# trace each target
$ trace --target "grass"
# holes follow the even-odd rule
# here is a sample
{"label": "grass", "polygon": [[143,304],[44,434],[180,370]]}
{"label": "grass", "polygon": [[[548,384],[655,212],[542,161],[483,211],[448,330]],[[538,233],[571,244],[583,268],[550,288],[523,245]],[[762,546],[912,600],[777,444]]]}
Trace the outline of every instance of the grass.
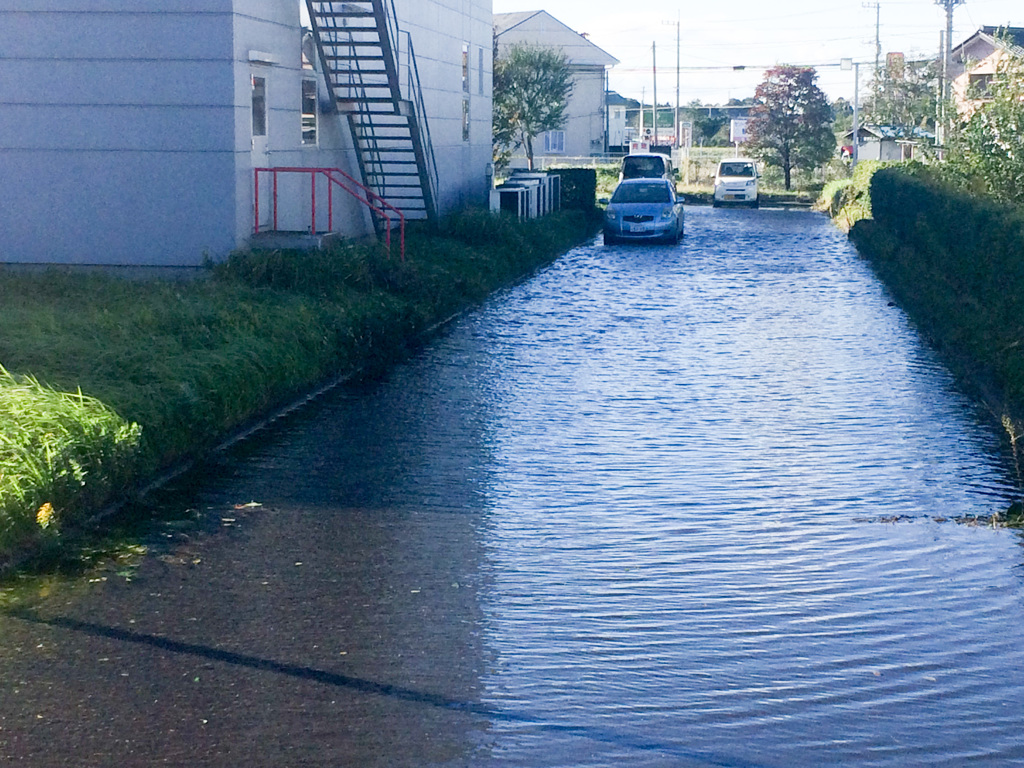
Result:
{"label": "grass", "polygon": [[47,541],[159,470],[202,454],[234,430],[333,377],[359,370],[374,370],[405,354],[421,331],[482,299],[494,290],[552,260],[594,230],[594,218],[583,211],[566,211],[541,221],[519,222],[483,213],[462,215],[410,231],[405,262],[378,246],[343,246],[316,252],[238,253],[208,271],[204,278],[185,282],[143,281],[55,269],[40,274],[0,269],[0,363],[13,373],[0,375],[0,418],[4,424],[0,455],[0,558],[27,543]]}

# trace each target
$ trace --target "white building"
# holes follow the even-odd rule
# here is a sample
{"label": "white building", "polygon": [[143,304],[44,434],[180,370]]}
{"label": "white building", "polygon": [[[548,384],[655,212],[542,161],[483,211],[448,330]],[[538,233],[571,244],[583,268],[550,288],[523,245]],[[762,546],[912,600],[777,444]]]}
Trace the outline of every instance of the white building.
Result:
{"label": "white building", "polygon": [[[543,10],[513,13],[494,14],[494,32],[498,47],[498,56],[511,45],[530,45],[561,50],[567,57],[573,77],[573,90],[566,113],[567,120],[564,130],[549,132],[538,138],[534,148],[535,159],[542,163],[564,157],[585,157],[606,152],[608,121],[606,98],[608,69],[617,64],[618,60]],[[525,165],[525,156],[521,151],[512,160],[512,166]]]}
{"label": "white building", "polygon": [[490,0],[354,0],[342,3],[295,0],[164,0],[156,5],[127,0],[17,0],[0,9],[0,200],[0,262],[190,266],[248,244],[258,226],[301,231],[325,229],[330,186],[333,230],[354,237],[374,232],[370,210],[321,173],[279,172],[275,212],[273,174],[260,174],[258,201],[254,168],[327,168],[343,170],[415,219],[466,205],[485,205],[489,188],[492,24]]}

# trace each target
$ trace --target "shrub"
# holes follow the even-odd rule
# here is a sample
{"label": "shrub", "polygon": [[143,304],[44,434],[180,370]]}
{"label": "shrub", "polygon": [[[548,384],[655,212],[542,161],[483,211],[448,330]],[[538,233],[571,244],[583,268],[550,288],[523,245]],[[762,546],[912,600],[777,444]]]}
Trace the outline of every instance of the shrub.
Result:
{"label": "shrub", "polygon": [[593,209],[596,203],[597,171],[592,168],[564,168],[562,169],[553,169],[548,173],[557,174],[561,179],[561,208],[566,209],[575,209],[589,211]]}

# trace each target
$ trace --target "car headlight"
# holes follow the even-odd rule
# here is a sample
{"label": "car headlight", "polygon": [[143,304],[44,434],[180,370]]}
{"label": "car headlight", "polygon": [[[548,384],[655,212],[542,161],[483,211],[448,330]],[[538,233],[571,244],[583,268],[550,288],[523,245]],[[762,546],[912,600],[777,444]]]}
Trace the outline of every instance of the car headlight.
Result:
{"label": "car headlight", "polygon": [[613,210],[606,210],[606,218],[611,221],[614,221],[617,217],[617,213]]}
{"label": "car headlight", "polygon": [[661,216],[661,220],[669,220],[673,218],[674,213],[671,208],[667,208],[662,211]]}
{"label": "car headlight", "polygon": [[751,187],[756,185],[756,180],[749,180],[745,183],[747,187]]}

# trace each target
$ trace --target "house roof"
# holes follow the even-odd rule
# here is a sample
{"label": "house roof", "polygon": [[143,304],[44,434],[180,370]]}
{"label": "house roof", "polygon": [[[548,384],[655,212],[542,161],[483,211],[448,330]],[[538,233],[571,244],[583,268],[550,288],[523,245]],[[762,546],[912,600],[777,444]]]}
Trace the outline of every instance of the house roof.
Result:
{"label": "house roof", "polygon": [[[972,53],[979,46],[986,47],[993,51],[997,49],[1006,50],[1016,56],[1024,58],[1024,27],[1010,27],[984,26],[953,49],[953,60],[959,63],[965,63],[965,59],[976,58],[983,58]],[[1004,37],[1008,38],[1006,42],[1002,41]]]}
{"label": "house roof", "polygon": [[565,53],[571,65],[604,67],[613,66],[619,63],[617,59],[595,45],[582,35],[556,19],[545,11],[529,11],[499,14],[493,14],[493,24],[496,37],[500,45],[519,44],[528,44],[559,48]]}
{"label": "house roof", "polygon": [[[880,141],[887,140],[924,139],[931,140],[935,138],[934,133],[920,128],[907,129],[901,126],[881,125],[860,125],[859,130],[862,135],[866,133]],[[853,129],[844,134],[844,140],[853,138]]]}
{"label": "house roof", "polygon": [[608,106],[623,106],[637,108],[639,107],[639,102],[635,99],[624,97],[616,92],[614,91],[608,91],[606,98],[606,102]]}

